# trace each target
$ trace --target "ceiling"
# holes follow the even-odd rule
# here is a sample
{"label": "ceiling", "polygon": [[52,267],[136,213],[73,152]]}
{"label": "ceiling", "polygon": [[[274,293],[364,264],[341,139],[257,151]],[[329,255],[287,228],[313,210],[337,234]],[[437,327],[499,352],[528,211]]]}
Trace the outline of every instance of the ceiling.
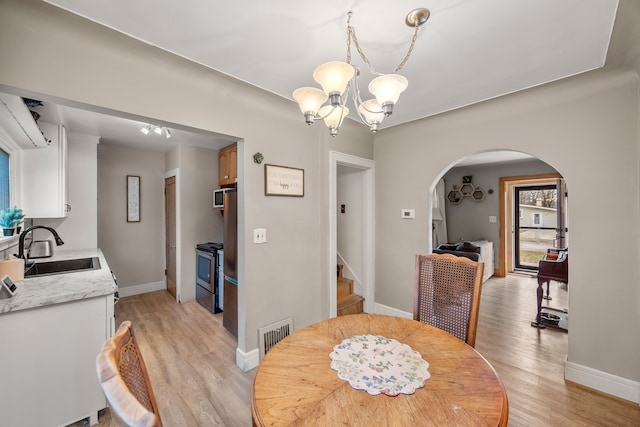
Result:
{"label": "ceiling", "polygon": [[[199,63],[288,99],[298,86],[318,86],[312,79],[313,69],[323,62],[346,59],[346,23],[348,11],[354,12],[351,21],[361,46],[375,69],[382,73],[392,73],[407,51],[413,32],[404,22],[406,14],[415,8],[426,7],[431,11],[431,17],[420,29],[411,58],[400,72],[409,80],[409,87],[401,96],[392,115],[382,123],[381,128],[402,124],[598,68],[604,66],[618,4],[617,0],[591,0],[586,8],[583,0],[490,0],[474,1],[452,0],[398,0],[391,2],[380,0],[328,0],[313,2],[297,0],[216,2],[209,0],[91,0],[47,0],[48,2],[145,42]],[[194,129],[177,130],[171,140],[138,132],[144,121],[134,120],[124,126],[116,118],[67,107],[57,107],[57,113],[71,132],[98,134],[105,143],[117,143],[125,139],[113,131],[117,127],[124,133],[129,127],[143,138],[140,146],[160,147],[192,138],[197,146],[216,137],[219,146],[229,144],[223,136],[198,134]],[[361,69],[361,93],[363,100],[369,97],[366,87],[373,77],[352,46],[352,63]]]}

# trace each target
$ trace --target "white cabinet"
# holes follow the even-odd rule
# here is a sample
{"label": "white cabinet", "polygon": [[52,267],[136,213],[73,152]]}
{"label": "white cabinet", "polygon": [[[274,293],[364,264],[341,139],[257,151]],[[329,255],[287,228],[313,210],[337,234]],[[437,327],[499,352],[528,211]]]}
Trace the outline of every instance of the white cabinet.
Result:
{"label": "white cabinet", "polygon": [[0,364],[2,371],[0,375],[0,423],[4,426],[59,426],[68,425],[89,416],[92,425],[97,423],[97,412],[106,407],[107,403],[97,378],[95,359],[106,339],[112,335],[114,308],[114,295],[105,296],[8,313],[0,314],[0,335],[1,339]]}
{"label": "white cabinet", "polygon": [[27,218],[60,218],[67,217],[69,209],[67,202],[67,140],[64,126],[45,123],[38,124],[46,139],[51,142],[44,148],[37,148],[22,150],[21,157],[20,179],[22,188],[22,208]]}

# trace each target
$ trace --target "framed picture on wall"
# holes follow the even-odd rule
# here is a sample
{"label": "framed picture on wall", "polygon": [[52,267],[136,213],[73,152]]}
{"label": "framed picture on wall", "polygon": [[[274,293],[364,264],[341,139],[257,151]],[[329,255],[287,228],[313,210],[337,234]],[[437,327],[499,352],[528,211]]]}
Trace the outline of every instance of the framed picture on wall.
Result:
{"label": "framed picture on wall", "polygon": [[127,175],[127,222],[140,222],[140,176]]}
{"label": "framed picture on wall", "polygon": [[273,165],[269,164],[265,164],[265,195],[270,196],[283,196],[304,197],[304,169]]}

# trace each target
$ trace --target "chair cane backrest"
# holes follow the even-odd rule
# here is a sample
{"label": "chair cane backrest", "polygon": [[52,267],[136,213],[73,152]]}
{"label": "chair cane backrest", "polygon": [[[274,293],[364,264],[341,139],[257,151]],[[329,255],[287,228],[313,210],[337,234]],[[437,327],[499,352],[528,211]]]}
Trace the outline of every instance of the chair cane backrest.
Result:
{"label": "chair cane backrest", "polygon": [[460,257],[450,254],[416,255],[415,279],[414,319],[442,329],[459,338],[473,347],[475,342],[484,263],[476,262],[464,257]]}
{"label": "chair cane backrest", "polygon": [[130,321],[123,321],[114,336],[107,340],[96,360],[96,364],[99,382],[108,401],[113,415],[129,427],[162,427],[157,406],[146,367],[138,346]]}

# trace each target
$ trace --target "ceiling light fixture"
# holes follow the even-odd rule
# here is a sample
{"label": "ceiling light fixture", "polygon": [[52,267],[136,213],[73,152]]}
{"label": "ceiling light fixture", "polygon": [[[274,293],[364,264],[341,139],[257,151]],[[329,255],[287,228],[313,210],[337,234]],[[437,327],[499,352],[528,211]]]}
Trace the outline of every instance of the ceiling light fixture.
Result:
{"label": "ceiling light fixture", "polygon": [[[323,64],[316,68],[313,74],[314,80],[322,86],[322,90],[312,87],[304,87],[296,89],[293,93],[293,97],[298,103],[308,125],[313,124],[316,119],[324,120],[330,131],[331,136],[335,136],[349,110],[346,106],[349,89],[353,86],[352,96],[356,110],[362,122],[368,125],[373,133],[377,131],[383,119],[392,114],[394,106],[397,102],[400,95],[408,86],[408,80],[397,73],[401,70],[411,56],[417,38],[419,27],[427,21],[430,15],[429,9],[420,8],[409,12],[405,20],[406,25],[414,28],[414,34],[408,50],[404,58],[391,74],[382,74],[375,71],[359,44],[354,29],[351,25],[352,12],[348,12],[347,29],[347,57],[346,62],[336,61]],[[378,76],[369,83],[368,89],[376,97],[362,102],[358,86],[359,68],[351,65],[351,45],[352,41],[355,46],[361,58],[367,65],[371,73]],[[329,103],[323,107],[322,105],[328,99]]]}
{"label": "ceiling light fixture", "polygon": [[162,126],[158,126],[150,124],[148,124],[141,129],[140,130],[143,134],[148,135],[152,129],[154,133],[158,135],[162,135],[164,129],[166,139],[170,139],[172,136],[169,128]]}

